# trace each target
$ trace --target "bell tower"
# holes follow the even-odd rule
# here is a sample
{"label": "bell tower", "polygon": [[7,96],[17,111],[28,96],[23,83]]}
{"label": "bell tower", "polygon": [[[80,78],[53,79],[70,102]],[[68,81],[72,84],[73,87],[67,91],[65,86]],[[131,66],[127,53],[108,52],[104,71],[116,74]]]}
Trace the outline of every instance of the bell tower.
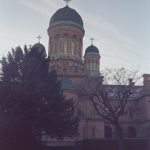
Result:
{"label": "bell tower", "polygon": [[56,70],[58,75],[64,75],[79,74],[84,71],[84,67],[82,58],[83,46],[83,39],[85,31],[84,31],[82,18],[80,16],[76,11],[68,6],[68,4],[69,0],[65,0],[66,2],[66,6],[56,11],[52,17],[51,17],[48,29],[49,41],[48,55],[50,59],[50,69],[52,69]]}
{"label": "bell tower", "polygon": [[101,75],[100,74],[100,61],[101,55],[100,57],[99,51],[97,47],[93,45],[93,40],[95,39],[91,38],[90,41],[91,39],[91,46],[87,47],[85,51],[84,60],[86,69],[86,73],[87,72],[89,76],[93,76],[93,77]]}

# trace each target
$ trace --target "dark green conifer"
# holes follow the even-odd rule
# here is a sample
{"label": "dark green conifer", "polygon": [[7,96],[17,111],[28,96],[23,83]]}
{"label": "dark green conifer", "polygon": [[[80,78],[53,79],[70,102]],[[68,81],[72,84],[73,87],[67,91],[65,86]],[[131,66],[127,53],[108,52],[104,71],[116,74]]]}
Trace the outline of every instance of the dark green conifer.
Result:
{"label": "dark green conifer", "polygon": [[78,122],[74,115],[74,108],[72,100],[66,100],[61,89],[61,86],[54,71],[49,72],[48,61],[44,55],[45,51],[33,46],[29,51],[25,45],[24,51],[18,46],[14,51],[14,49],[9,53],[8,53],[7,57],[3,57],[1,62],[2,68],[0,92],[0,149],[5,150],[37,150],[40,146],[40,140],[43,133],[55,138],[71,137],[77,134]]}

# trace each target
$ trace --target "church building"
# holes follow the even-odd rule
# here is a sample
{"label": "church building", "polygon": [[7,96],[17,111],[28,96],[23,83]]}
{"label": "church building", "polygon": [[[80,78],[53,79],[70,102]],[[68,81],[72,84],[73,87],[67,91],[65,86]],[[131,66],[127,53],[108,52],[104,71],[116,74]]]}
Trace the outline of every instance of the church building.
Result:
{"label": "church building", "polygon": [[[79,14],[74,9],[70,8],[67,3],[66,7],[61,8],[54,13],[50,19],[49,26],[47,30],[49,38],[48,45],[48,57],[50,58],[49,69],[56,70],[58,77],[61,82],[62,87],[67,98],[71,98],[75,101],[76,109],[78,115],[80,119],[79,126],[79,135],[76,140],[90,139],[111,138],[115,137],[115,131],[112,125],[101,118],[96,116],[95,112],[90,100],[86,99],[79,94],[80,92],[78,85],[88,76],[95,77],[100,77],[100,61],[101,57],[99,49],[95,46],[92,41],[90,46],[86,48],[84,55],[83,52],[83,38],[85,33],[83,20]],[[143,77],[144,81],[142,86],[136,86],[136,91],[134,99],[127,104],[126,108],[125,113],[122,117],[121,122],[122,130],[123,128],[124,137],[129,138],[150,138],[150,74],[145,74]]]}

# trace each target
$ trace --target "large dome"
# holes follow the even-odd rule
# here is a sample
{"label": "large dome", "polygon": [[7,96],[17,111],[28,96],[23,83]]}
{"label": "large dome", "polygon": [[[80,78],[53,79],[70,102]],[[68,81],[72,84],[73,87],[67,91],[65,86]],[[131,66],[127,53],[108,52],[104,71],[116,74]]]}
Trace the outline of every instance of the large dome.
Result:
{"label": "large dome", "polygon": [[87,48],[85,52],[85,54],[95,53],[99,54],[99,51],[97,47],[92,45],[88,47]]}
{"label": "large dome", "polygon": [[69,24],[73,24],[83,27],[83,21],[81,17],[75,10],[70,8],[69,6],[65,6],[65,7],[58,10],[57,10],[51,18],[49,25],[50,26],[57,25],[62,23],[65,24],[63,23]]}

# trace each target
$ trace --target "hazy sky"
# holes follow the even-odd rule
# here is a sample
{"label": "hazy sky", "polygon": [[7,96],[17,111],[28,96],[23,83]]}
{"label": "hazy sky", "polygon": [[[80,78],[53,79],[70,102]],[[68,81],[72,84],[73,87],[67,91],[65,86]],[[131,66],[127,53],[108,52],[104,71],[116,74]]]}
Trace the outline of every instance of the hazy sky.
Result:
{"label": "hazy sky", "polygon": [[[69,5],[70,7],[75,9],[81,16],[83,20],[84,24],[85,31],[84,44],[84,49],[91,44],[89,40],[92,36],[95,39],[94,44],[99,48],[101,56],[101,68],[109,67],[118,67],[123,66],[129,69],[135,69],[140,68],[142,73],[150,73],[150,0],[73,0]],[[11,50],[11,47],[15,47],[19,45],[23,48],[24,44],[31,45],[35,44],[37,41],[36,37],[40,34],[42,37],[41,43],[43,43],[47,50],[48,44],[48,39],[47,30],[50,18],[56,10],[65,6],[64,0],[0,0],[0,57],[7,54],[7,52]]]}

